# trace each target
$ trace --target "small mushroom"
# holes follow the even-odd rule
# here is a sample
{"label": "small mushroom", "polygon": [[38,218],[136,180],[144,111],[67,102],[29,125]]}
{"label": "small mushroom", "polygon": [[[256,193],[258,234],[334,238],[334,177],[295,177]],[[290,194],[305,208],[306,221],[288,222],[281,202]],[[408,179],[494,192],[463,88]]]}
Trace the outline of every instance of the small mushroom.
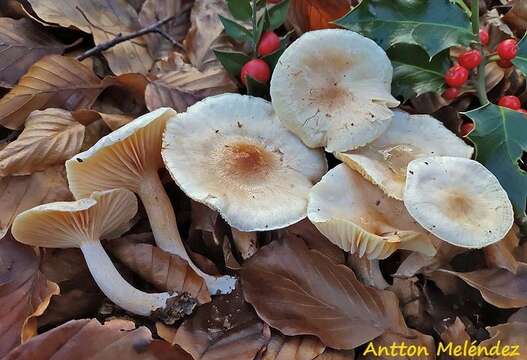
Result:
{"label": "small mushroom", "polygon": [[419,224],[439,238],[453,245],[468,248],[481,248],[499,241],[504,238],[512,226],[514,221],[513,208],[507,194],[495,176],[481,164],[473,160],[454,157],[437,157],[418,158],[409,163],[404,198],[404,202],[410,214]]}
{"label": "small mushroom", "polygon": [[314,186],[309,196],[308,215],[309,220],[332,242],[344,250],[360,256],[366,256],[370,259],[384,259],[398,249],[417,251],[432,257],[436,251],[432,243],[433,236],[423,229],[410,217],[402,202],[387,196],[377,187],[366,180],[358,173],[344,164],[340,164],[328,172],[319,183]]}
{"label": "small mushroom", "polygon": [[72,202],[58,202],[42,205],[23,212],[16,217],[13,223],[12,232],[16,240],[27,245],[52,248],[80,248],[83,254],[90,272],[103,293],[113,302],[124,309],[138,315],[147,316],[157,309],[164,309],[171,296],[169,293],[145,293],[131,286],[118,272],[101,244],[99,239],[109,239],[117,237],[129,229],[130,221],[137,211],[137,200],[133,193],[124,189],[116,189],[107,191],[93,193],[90,197]]}
{"label": "small mushroom", "polygon": [[224,94],[205,99],[189,107],[187,111],[170,120],[164,135],[162,154],[166,167],[175,181],[189,197],[219,212],[232,227],[245,232],[277,229],[293,224],[306,216],[308,191],[327,169],[326,159],[322,151],[307,148],[300,140],[286,129],[276,117],[271,104],[263,99],[236,94]]}
{"label": "small mushroom", "polygon": [[348,152],[336,154],[336,157],[360,173],[367,179],[382,189],[386,194],[399,200],[403,200],[403,195],[406,178],[407,163],[417,158],[431,156],[450,156],[470,158],[473,152],[473,148],[467,144],[453,133],[443,126],[441,122],[428,115],[413,115],[400,111],[395,111],[390,127],[377,139],[365,146]]}
{"label": "small mushroom", "polygon": [[273,72],[270,88],[272,103],[280,120],[309,147],[324,147],[330,152],[351,150],[369,143],[382,134],[388,128],[393,114],[390,108],[398,106],[399,102],[391,95],[391,85],[393,70],[391,63],[385,52],[375,42],[352,31],[336,29],[327,29],[305,33],[285,50]]}
{"label": "small mushroom", "polygon": [[172,205],[160,180],[157,169],[164,167],[161,157],[162,134],[165,128],[166,121],[177,114],[174,110],[167,108],[161,108],[136,119],[99,140],[96,144],[86,151],[75,156],[66,162],[67,175],[71,191],[77,199],[89,196],[92,192],[117,188],[125,188],[138,194],[146,210],[155,239],[156,243],[162,250],[178,256],[186,260],[195,272],[205,279],[209,291],[213,294],[218,292],[227,293],[234,288],[236,279],[230,276],[214,277],[203,272],[193,263],[186,251],[177,228],[176,218]]}

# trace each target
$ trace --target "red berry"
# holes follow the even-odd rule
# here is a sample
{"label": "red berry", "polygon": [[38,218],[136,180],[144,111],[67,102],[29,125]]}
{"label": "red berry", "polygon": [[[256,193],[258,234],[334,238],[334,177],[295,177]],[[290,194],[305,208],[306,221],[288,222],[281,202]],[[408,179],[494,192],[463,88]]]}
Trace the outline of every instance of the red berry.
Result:
{"label": "red berry", "polygon": [[521,109],[521,102],[519,98],[515,96],[503,96],[499,99],[498,104],[500,106],[505,107],[513,110],[517,110]]}
{"label": "red berry", "polygon": [[482,60],[482,56],[480,52],[477,50],[470,50],[460,55],[458,59],[460,65],[464,67],[469,70],[471,70],[477,67],[478,67]]}
{"label": "red berry", "polygon": [[458,97],[460,93],[460,89],[458,88],[450,87],[448,88],[447,88],[443,94],[443,97],[447,99],[448,100],[453,100]]}
{"label": "red berry", "polygon": [[450,86],[451,87],[459,87],[463,85],[468,79],[469,75],[469,73],[467,69],[459,65],[455,65],[447,70],[444,77],[446,84]]}
{"label": "red berry", "polygon": [[469,122],[464,122],[461,126],[460,131],[460,135],[463,137],[465,137],[472,132],[474,128],[474,123],[471,121],[467,121]]}
{"label": "red berry", "polygon": [[506,60],[511,60],[515,58],[517,54],[518,50],[518,48],[517,41],[513,39],[508,39],[499,43],[497,48],[497,52],[500,58]]}
{"label": "red berry", "polygon": [[240,76],[242,83],[247,87],[246,80],[247,76],[249,76],[255,80],[262,83],[266,84],[269,80],[271,75],[271,71],[269,65],[264,61],[260,59],[254,59],[247,62],[242,68]]}
{"label": "red berry", "polygon": [[506,60],[502,59],[498,61],[497,62],[498,66],[502,68],[509,68],[513,66],[513,64],[510,60]]}
{"label": "red berry", "polygon": [[262,34],[262,36],[260,42],[258,46],[258,52],[260,56],[266,56],[273,53],[280,48],[280,38],[273,32],[266,32]]}
{"label": "red berry", "polygon": [[487,46],[489,42],[489,35],[488,31],[484,29],[480,29],[479,32],[479,38],[482,45]]}

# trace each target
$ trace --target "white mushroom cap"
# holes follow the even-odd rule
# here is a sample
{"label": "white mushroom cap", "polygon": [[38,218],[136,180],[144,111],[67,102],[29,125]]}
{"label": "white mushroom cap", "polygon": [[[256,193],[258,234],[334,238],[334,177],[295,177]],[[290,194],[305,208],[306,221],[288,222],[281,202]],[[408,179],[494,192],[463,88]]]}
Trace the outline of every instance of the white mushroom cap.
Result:
{"label": "white mushroom cap", "polygon": [[340,164],[328,172],[319,183],[314,186],[309,196],[308,215],[309,220],[331,241],[344,250],[373,259],[384,259],[398,249],[404,249],[418,251],[429,256],[434,255],[436,251],[432,243],[433,236],[423,229],[410,217],[402,202],[389,197],[382,192],[379,188],[367,181],[358,173],[348,167],[344,164]]}
{"label": "white mushroom cap", "polygon": [[230,225],[242,231],[270,230],[287,226],[300,220],[306,216],[307,198],[312,185],[327,171],[327,163],[322,151],[307,148],[300,140],[286,129],[277,118],[270,103],[259,98],[234,94],[224,94],[205,99],[189,107],[186,113],[182,113],[168,122],[164,137],[162,154],[166,167],[175,181],[189,197],[218,211]]}
{"label": "white mushroom cap", "polygon": [[514,221],[513,208],[507,194],[495,176],[481,164],[473,160],[453,157],[428,157],[414,160],[409,164],[404,198],[404,202],[411,216],[425,228],[444,241],[457,246],[468,248],[481,248],[499,241],[503,239],[512,226]]}
{"label": "white mushroom cap", "polygon": [[95,192],[90,197],[71,202],[58,202],[41,205],[23,212],[16,217],[13,223],[12,230],[13,235],[17,241],[34,246],[54,248],[61,248],[80,247],[81,243],[96,241],[118,237],[130,228],[130,221],[138,210],[137,200],[134,194],[128,190],[122,189],[114,189],[101,192]]}
{"label": "white mushroom cap", "polygon": [[95,191],[117,188],[126,188],[132,191],[137,192],[144,173],[148,171],[156,171],[164,165],[160,156],[162,135],[167,120],[178,113],[169,108],[160,108],[136,119],[102,138],[88,150],[76,155],[66,162],[67,175],[70,189],[76,198],[86,197]]}
{"label": "white mushroom cap", "polygon": [[393,112],[388,108],[398,106],[399,102],[391,96],[391,85],[393,69],[389,59],[386,54],[375,42],[352,31],[336,29],[327,29],[305,33],[285,50],[273,72],[270,88],[273,105],[280,120],[306,144],[311,147],[325,147],[328,152],[353,150],[370,142],[382,134],[389,126]]}
{"label": "white mushroom cap", "polygon": [[400,111],[395,111],[390,127],[377,139],[365,146],[349,152],[336,154],[337,157],[351,167],[359,172],[366,178],[381,188],[386,194],[402,201],[406,179],[406,169],[409,162],[419,157],[436,156],[449,156],[469,158],[473,155],[473,148],[467,144],[444,126],[441,122],[428,115],[413,115]]}

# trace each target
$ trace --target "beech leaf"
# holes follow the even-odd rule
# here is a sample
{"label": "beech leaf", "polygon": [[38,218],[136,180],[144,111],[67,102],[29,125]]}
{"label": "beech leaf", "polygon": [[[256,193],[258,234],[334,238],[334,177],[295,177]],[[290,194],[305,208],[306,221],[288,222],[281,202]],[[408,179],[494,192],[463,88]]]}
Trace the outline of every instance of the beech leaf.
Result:
{"label": "beech leaf", "polygon": [[49,166],[62,163],[79,152],[84,138],[84,126],[76,121],[74,119],[69,111],[51,108],[43,111],[34,111],[29,116],[23,131],[16,140],[10,143],[0,151],[0,176],[17,175],[27,175],[45,169]]}
{"label": "beech leaf", "polygon": [[356,5],[359,1],[355,0],[326,0],[322,1],[312,0],[291,0],[290,10],[288,14],[288,20],[293,26],[298,34],[309,31],[336,27],[332,22],[337,19],[342,17],[350,10],[352,5]]}
{"label": "beech leaf", "polygon": [[278,334],[273,336],[267,346],[266,350],[261,359],[262,360],[288,360],[292,359],[299,360],[312,360],[324,352],[325,347],[316,337],[310,336],[300,336],[288,337]]}
{"label": "beech leaf", "polygon": [[303,241],[297,238],[290,238],[286,240],[276,241],[262,248],[250,259],[242,265],[241,278],[246,300],[252,304],[260,317],[270,325],[286,335],[315,335],[327,346],[337,349],[352,349],[369,341],[382,334],[389,324],[385,314],[381,295],[377,290],[365,286],[357,280],[352,270],[345,266],[332,263],[330,259],[316,251],[309,250]]}
{"label": "beech leaf", "polygon": [[[490,333],[490,338],[481,342],[479,346],[485,347],[489,350],[497,345],[498,349],[503,349],[505,345],[509,345],[509,354],[505,354],[505,352],[501,352],[496,356],[486,357],[482,357],[482,360],[507,360],[515,357],[520,358],[525,354],[525,350],[527,347],[527,338],[525,335],[527,332],[527,323],[521,322],[507,322],[509,323],[500,324],[496,326],[488,327],[485,329]],[[517,348],[516,353],[520,356],[513,356],[511,347]]]}

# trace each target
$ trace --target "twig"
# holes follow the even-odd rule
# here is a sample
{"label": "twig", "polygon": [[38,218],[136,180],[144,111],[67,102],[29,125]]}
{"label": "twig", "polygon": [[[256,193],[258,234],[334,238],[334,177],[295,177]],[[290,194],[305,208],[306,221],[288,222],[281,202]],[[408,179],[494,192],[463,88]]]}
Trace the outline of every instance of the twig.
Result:
{"label": "twig", "polygon": [[[89,57],[109,49],[120,43],[142,36],[149,33],[157,33],[166,38],[174,44],[174,39],[170,37],[167,33],[160,29],[161,26],[177,17],[173,15],[162,19],[146,27],[134,32],[124,35],[120,33],[116,35],[113,39],[99,44],[76,57],[76,60],[81,61]],[[77,8],[89,23],[89,21],[86,16],[81,9],[77,7]],[[178,46],[182,45],[176,42]]]}
{"label": "twig", "polygon": [[153,32],[158,34],[163,37],[167,40],[174,46],[181,48],[179,49],[184,49],[184,48],[183,44],[178,41],[169,34],[160,28],[156,29]]}
{"label": "twig", "polygon": [[252,30],[254,50],[255,56],[257,56],[258,52],[257,50],[258,46],[258,41],[257,37],[258,33],[257,24],[257,2],[256,0],[252,0]]}
{"label": "twig", "polygon": [[[485,69],[487,62],[486,56],[483,56],[483,59],[478,68],[476,87],[478,98],[482,106],[486,105],[489,101],[487,96],[485,76]],[[471,9],[472,7],[472,31],[477,40],[479,38],[480,23],[479,12],[479,0],[472,0]],[[478,45],[480,52],[484,52],[480,42],[478,40]]]}

